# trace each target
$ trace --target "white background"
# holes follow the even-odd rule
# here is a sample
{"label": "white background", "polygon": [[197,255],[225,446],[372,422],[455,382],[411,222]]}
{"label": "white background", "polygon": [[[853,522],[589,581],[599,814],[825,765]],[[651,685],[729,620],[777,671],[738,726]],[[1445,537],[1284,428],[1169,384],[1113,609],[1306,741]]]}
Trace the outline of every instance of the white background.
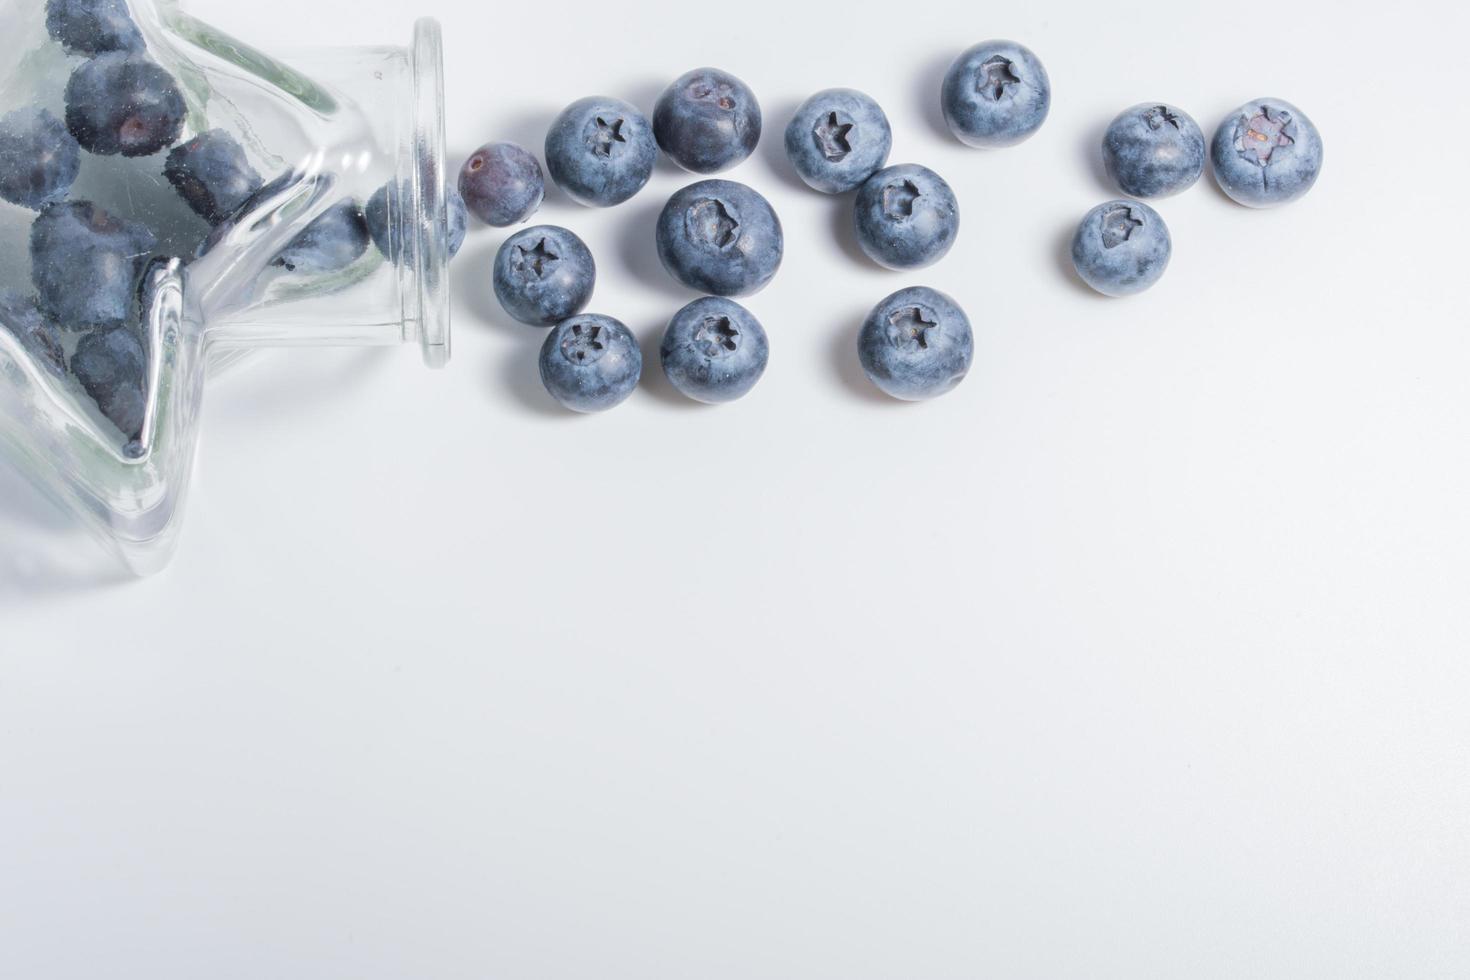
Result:
{"label": "white background", "polygon": [[[541,334],[498,313],[488,283],[500,231],[477,228],[456,265],[456,358],[447,373],[426,372],[414,351],[276,353],[209,390],[199,471],[176,564],[152,581],[122,580],[7,468],[0,478],[0,977],[11,979],[442,978],[652,980],[1241,977],[1426,978],[1470,976],[1470,662],[1465,270],[1463,4],[908,3],[807,6],[770,0],[646,9],[594,0],[535,5],[443,0],[423,11],[381,0],[196,0],[195,13],[256,44],[405,41],[415,13],[437,13],[447,25],[451,156],[503,137],[536,147],[553,112],[587,93],[618,94],[644,107],[683,69],[717,63],[749,81],[766,107],[767,135],[757,155],[730,174],[769,195],[787,226],[787,261],[773,286],[749,302],[773,340],[771,371],[747,401],[712,410],[680,401],[652,368],[640,392],[608,416],[569,417],[541,392],[533,364]],[[1095,151],[1104,125],[1130,103],[1167,99],[1211,129],[1237,103],[1268,94],[1297,102],[1325,134],[1326,172],[1307,199],[1274,213],[1239,209],[1206,181],[1159,207],[1175,235],[1174,265],[1151,293],[1123,302],[1093,297],[1068,274],[1062,249],[1078,217],[1108,196]],[[779,135],[797,101],[832,84],[867,89],[895,122],[895,160],[930,164],[955,186],[964,214],[960,243],[942,265],[915,275],[886,273],[861,260],[846,230],[849,202],[804,191],[783,162]],[[977,363],[961,389],[933,404],[902,406],[872,394],[854,364],[854,331],[873,302],[911,282],[951,291],[975,321]],[[941,132],[935,100],[944,66],[966,44],[999,35],[1032,45],[1052,74],[1054,111],[1034,140],[1004,152],[969,151]],[[687,293],[662,274],[650,244],[657,208],[687,178],[666,166],[630,205],[594,214],[553,193],[540,216],[583,234],[601,263],[594,309],[627,321],[649,352]]]}

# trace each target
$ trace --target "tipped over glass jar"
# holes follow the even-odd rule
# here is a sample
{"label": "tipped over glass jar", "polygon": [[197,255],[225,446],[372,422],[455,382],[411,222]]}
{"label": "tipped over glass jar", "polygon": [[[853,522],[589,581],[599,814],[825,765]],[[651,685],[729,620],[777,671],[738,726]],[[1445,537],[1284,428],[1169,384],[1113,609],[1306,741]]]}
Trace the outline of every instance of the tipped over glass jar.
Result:
{"label": "tipped over glass jar", "polygon": [[7,44],[0,56],[0,458],[81,516],[140,575],[160,569],[172,555],[194,455],[206,377],[250,349],[277,346],[418,344],[428,365],[440,367],[449,359],[448,261],[465,229],[445,185],[441,35],[436,21],[420,20],[410,46],[304,50],[276,59],[223,34],[165,0],[20,0],[4,8]]}

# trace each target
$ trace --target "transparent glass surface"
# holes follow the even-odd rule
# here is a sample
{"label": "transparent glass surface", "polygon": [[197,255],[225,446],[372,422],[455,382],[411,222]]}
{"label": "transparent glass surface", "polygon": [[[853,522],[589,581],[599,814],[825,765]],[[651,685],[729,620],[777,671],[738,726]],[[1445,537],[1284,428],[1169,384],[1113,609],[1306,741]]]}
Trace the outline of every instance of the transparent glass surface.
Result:
{"label": "transparent glass surface", "polygon": [[[134,53],[166,69],[184,98],[185,116],[178,138],[157,153],[132,157],[82,151],[79,171],[63,202],[88,202],[115,218],[147,226],[154,242],[135,274],[136,302],[126,322],[143,349],[142,412],[129,414],[126,432],[78,366],[77,349],[99,327],[65,322],[38,303],[62,348],[60,365],[22,332],[0,323],[0,459],[77,513],[140,575],[162,568],[172,554],[199,433],[200,405],[209,376],[256,348],[288,346],[417,344],[430,367],[449,360],[448,249],[443,148],[441,42],[437,23],[420,20],[410,46],[306,50],[267,55],[196,20],[171,0],[127,0],[146,50]],[[5,0],[0,15],[7,42],[0,54],[0,115],[24,108],[44,108],[66,122],[68,81],[89,56],[69,52],[48,33],[45,0]],[[165,172],[171,147],[221,129],[242,149],[262,185],[225,217],[201,217]],[[13,297],[35,297],[39,288],[32,252],[33,225],[54,201],[35,209],[0,201],[0,288]],[[336,215],[365,230],[368,201],[387,186],[372,240],[325,268],[284,260],[323,215]]]}

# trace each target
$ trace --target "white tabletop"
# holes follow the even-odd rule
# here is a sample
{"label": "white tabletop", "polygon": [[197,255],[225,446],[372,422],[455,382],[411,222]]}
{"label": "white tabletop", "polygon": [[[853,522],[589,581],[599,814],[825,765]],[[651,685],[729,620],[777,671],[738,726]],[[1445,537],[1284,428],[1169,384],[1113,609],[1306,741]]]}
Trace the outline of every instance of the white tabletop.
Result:
{"label": "white tabletop", "polygon": [[[382,0],[196,0],[195,13],[265,48],[288,41],[401,42],[417,13],[437,13],[447,26],[451,155],[506,137],[536,148],[554,111],[583,94],[617,94],[645,107],[683,69],[716,63],[752,83],[767,112],[758,154],[728,175],[767,193],[787,227],[787,259],[774,285],[748,303],[771,334],[771,370],[746,401],[713,410],[682,402],[657,374],[614,413],[583,419],[556,410],[535,375],[540,332],[507,321],[489,293],[489,263],[505,232],[477,227],[455,267],[455,360],[446,372],[425,371],[414,350],[277,352],[209,390],[199,466],[177,562],[150,581],[121,580],[49,505],[0,468],[0,975],[39,980],[258,978],[642,980],[1241,977],[1462,977],[1470,973],[1470,662],[1465,269],[1463,7],[1438,3],[1235,6],[1140,2],[652,5],[567,0],[555,6],[439,0],[421,11]],[[1156,98],[1187,108],[1208,131],[1239,102],[1270,94],[1309,111],[1327,143],[1325,175],[1308,198],[1272,213],[1235,207],[1209,181],[1157,206],[1174,232],[1175,260],[1156,289],[1126,302],[1092,296],[1067,271],[1062,249],[1079,217],[1109,196],[1096,155],[1102,128],[1124,106]],[[860,258],[846,232],[849,202],[804,190],[784,163],[779,134],[802,97],[834,84],[868,90],[895,122],[894,160],[929,164],[955,186],[965,219],[946,261],[917,275],[883,272]],[[854,361],[856,325],[878,298],[915,282],[952,292],[975,321],[977,362],[960,390],[924,406],[893,403],[871,392]],[[966,44],[996,35],[1025,41],[1045,60],[1056,92],[1051,118],[1034,140],[1002,152],[970,151],[941,132],[936,103],[942,68]],[[693,295],[663,275],[651,246],[655,213],[688,178],[665,166],[630,205],[593,213],[554,193],[538,217],[582,234],[601,264],[594,308],[628,322],[651,354],[666,319]]]}

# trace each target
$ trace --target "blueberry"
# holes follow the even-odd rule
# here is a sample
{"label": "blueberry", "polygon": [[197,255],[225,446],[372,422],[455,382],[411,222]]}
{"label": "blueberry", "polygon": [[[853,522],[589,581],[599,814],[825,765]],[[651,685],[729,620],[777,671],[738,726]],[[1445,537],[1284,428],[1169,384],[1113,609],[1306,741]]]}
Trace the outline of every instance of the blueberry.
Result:
{"label": "blueberry", "polygon": [[144,48],[144,40],[136,24],[130,16],[125,0],[48,0],[46,7],[46,23],[49,34],[71,52],[89,55],[112,51],[136,51]]}
{"label": "blueberry", "polygon": [[0,291],[0,328],[6,329],[17,338],[27,352],[53,374],[59,376],[65,373],[65,355],[60,331],[45,319],[34,298],[13,290]]}
{"label": "blueberry", "polygon": [[540,351],[539,365],[542,382],[549,394],[564,407],[582,413],[600,412],[613,408],[627,398],[638,384],[642,367],[642,356],[636,339],[624,324],[608,316],[588,314],[567,318],[549,333]]}
{"label": "blueberry", "polygon": [[970,322],[961,308],[946,294],[927,287],[910,287],[892,294],[877,305],[865,320],[859,336],[858,353],[863,370],[874,385],[890,396],[911,402],[942,396],[957,386],[967,374],[973,359],[973,336]]}
{"label": "blueberry", "polygon": [[676,314],[667,327],[660,348],[660,360],[665,374],[674,387],[689,398],[711,404],[733,401],[747,394],[761,378],[768,364],[769,348],[767,336],[759,321],[745,308],[731,300],[717,297],[705,297],[688,304]]}
{"label": "blueberry", "polygon": [[833,194],[846,192],[859,186],[885,165],[891,149],[892,133],[888,119],[879,105],[864,93],[851,89],[835,88],[816,93],[798,108],[785,133],[785,144],[788,157],[803,181],[816,190]]}
{"label": "blueberry", "polygon": [[545,184],[540,164],[530,152],[515,143],[500,142],[485,144],[469,156],[461,167],[458,179],[458,190],[466,207],[485,223],[497,227],[505,227],[523,222],[538,210],[544,199]]}
{"label": "blueberry", "polygon": [[463,246],[468,230],[468,209],[460,193],[455,188],[446,188],[446,250],[449,258],[454,258]]}
{"label": "blueberry", "polygon": [[21,108],[0,117],[0,198],[22,207],[38,210],[46,204],[65,197],[80,170],[80,147],[60,120],[47,109]]}
{"label": "blueberry", "polygon": [[545,145],[546,163],[553,180],[575,200],[584,205],[602,207],[617,205],[633,197],[649,182],[657,157],[657,147],[648,120],[632,104],[609,97],[588,97],[574,102],[559,114],[549,130]]}
{"label": "blueberry", "polygon": [[65,89],[66,125],[83,148],[98,155],[149,156],[178,141],[186,112],[185,101],[172,75],[145,55],[111,51],[87,60],[74,71]]}
{"label": "blueberry", "polygon": [[264,184],[262,178],[249,161],[243,148],[225,129],[213,129],[173,148],[166,157],[163,173],[191,209],[211,224],[218,224],[237,210]]}
{"label": "blueberry", "polygon": [[[383,256],[396,263],[400,257],[403,229],[411,225],[411,219],[398,212],[400,185],[390,182],[377,190],[369,199],[363,212],[370,237]],[[459,251],[466,237],[468,221],[468,212],[464,201],[457,190],[449,187],[446,191],[446,242],[448,258],[453,258]],[[399,230],[395,232],[394,225],[396,219]],[[402,199],[408,200],[406,191]]]}
{"label": "blueberry", "polygon": [[138,334],[128,327],[114,326],[90,331],[81,338],[71,359],[71,371],[108,420],[114,424],[130,442],[136,442],[141,435],[147,406],[147,358]]}
{"label": "blueberry", "polygon": [[592,297],[597,271],[592,255],[580,238],[565,228],[554,226],[535,226],[513,235],[499,249],[494,263],[493,286],[498,299],[508,314],[520,322],[536,326],[551,326],[581,312]]}
{"label": "blueberry", "polygon": [[1309,191],[1319,175],[1323,159],[1323,145],[1317,129],[1303,112],[1284,100],[1265,98],[1247,103],[1223,121],[1213,137],[1211,156],[1216,180],[1227,195],[1242,205],[1258,208],[1272,207],[1295,200]]}
{"label": "blueberry", "polygon": [[1094,208],[1084,217],[1073,238],[1071,249],[1073,263],[1080,277],[1097,291],[1110,296],[1124,296],[1144,291],[1158,281],[1168,266],[1172,249],[1170,234],[1162,218],[1149,206],[1135,201],[1115,200]]}
{"label": "blueberry", "polygon": [[1048,115],[1051,95],[1049,78],[1039,59],[1026,47],[1010,41],[995,40],[982,43],[967,50],[952,64],[943,82],[941,101],[944,117],[952,133],[962,142],[973,147],[996,148],[1021,143],[1039,129]]}
{"label": "blueberry", "polygon": [[1103,141],[1103,157],[1106,171],[1126,195],[1142,198],[1165,197],[1190,188],[1202,174],[1205,162],[1205,140],[1197,123],[1184,111],[1162,103],[1145,103],[1128,109],[1115,118],[1106,131]]}
{"label": "blueberry", "polygon": [[898,165],[879,171],[863,184],[856,197],[855,206],[856,237],[861,248],[874,261],[890,269],[916,269],[935,263],[950,250],[958,233],[960,217],[957,200],[950,186],[934,172],[917,165]]}
{"label": "blueberry", "polygon": [[665,90],[656,102],[653,117],[653,129],[659,147],[684,169],[701,174],[713,174],[732,167],[747,158],[758,144],[762,126],[761,110],[754,94],[746,84],[731,74],[715,68],[702,68],[686,73]]}
{"label": "blueberry", "polygon": [[321,213],[276,256],[271,264],[303,275],[325,275],[343,270],[360,258],[369,246],[370,238],[362,212],[355,200],[345,199],[334,204]]}
{"label": "blueberry", "polygon": [[782,225],[765,197],[743,184],[722,180],[706,180],[690,185],[675,193],[664,207],[657,224],[656,241],[659,256],[668,273],[683,284],[697,290],[723,296],[747,295],[759,291],[774,277],[782,261],[784,246]]}
{"label": "blueberry", "polygon": [[88,201],[69,201],[48,205],[34,221],[30,233],[32,276],[43,312],[62,328],[75,329],[126,323],[133,314],[138,280],[157,242],[146,226],[118,218]]}

